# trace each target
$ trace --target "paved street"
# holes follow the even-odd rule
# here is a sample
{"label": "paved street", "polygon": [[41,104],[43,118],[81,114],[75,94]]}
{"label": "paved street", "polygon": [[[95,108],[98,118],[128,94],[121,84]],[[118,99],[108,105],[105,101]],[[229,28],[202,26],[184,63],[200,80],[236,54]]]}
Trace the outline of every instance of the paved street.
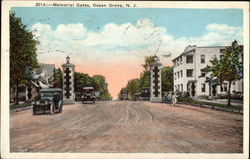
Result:
{"label": "paved street", "polygon": [[242,153],[243,127],[243,116],[239,114],[235,114],[227,112],[222,112],[203,108],[184,105],[172,106],[160,103],[121,101],[109,101],[105,102],[98,102],[95,104],[84,104],[78,103],[74,105],[65,105],[63,113],[52,115],[47,114],[32,116],[31,110],[16,112],[11,112],[11,125],[10,136],[11,152],[152,152],[175,153],[210,153],[214,152],[221,153]]}

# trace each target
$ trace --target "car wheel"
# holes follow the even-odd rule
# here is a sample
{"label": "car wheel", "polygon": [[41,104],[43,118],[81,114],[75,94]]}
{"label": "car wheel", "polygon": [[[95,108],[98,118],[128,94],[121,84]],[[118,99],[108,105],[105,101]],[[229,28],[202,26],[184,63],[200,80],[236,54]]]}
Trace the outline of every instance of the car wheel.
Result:
{"label": "car wheel", "polygon": [[32,107],[32,111],[33,115],[36,115],[36,109],[33,105]]}
{"label": "car wheel", "polygon": [[62,101],[59,101],[58,105],[59,107],[59,111],[57,112],[61,113],[63,110],[63,106]]}
{"label": "car wheel", "polygon": [[51,104],[50,109],[50,113],[52,116],[55,112],[55,109],[54,104]]}
{"label": "car wheel", "polygon": [[61,105],[59,109],[59,113],[62,113],[63,111],[63,105]]}

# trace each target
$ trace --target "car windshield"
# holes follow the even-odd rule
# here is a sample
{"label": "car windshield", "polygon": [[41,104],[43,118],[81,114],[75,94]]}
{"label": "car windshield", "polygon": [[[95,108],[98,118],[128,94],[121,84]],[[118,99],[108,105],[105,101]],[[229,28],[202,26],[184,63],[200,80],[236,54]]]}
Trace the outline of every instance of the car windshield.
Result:
{"label": "car windshield", "polygon": [[93,94],[93,89],[84,89],[83,93],[86,94]]}
{"label": "car windshield", "polygon": [[41,93],[41,97],[53,97],[54,95],[54,93],[50,93],[52,92],[48,93]]}

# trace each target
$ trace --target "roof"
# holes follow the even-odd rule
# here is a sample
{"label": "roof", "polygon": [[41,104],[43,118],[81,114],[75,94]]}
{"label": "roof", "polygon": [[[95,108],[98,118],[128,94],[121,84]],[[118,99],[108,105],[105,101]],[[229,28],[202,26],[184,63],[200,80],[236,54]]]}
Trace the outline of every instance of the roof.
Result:
{"label": "roof", "polygon": [[188,45],[190,46],[187,46],[181,54],[172,60],[173,61],[180,57],[181,56],[186,54],[190,52],[195,50],[197,48],[223,48],[224,47],[224,48],[228,46],[199,46],[193,45],[194,46]]}
{"label": "roof", "polygon": [[40,63],[38,68],[34,69],[35,74],[40,75],[42,74],[44,76],[53,76],[55,65],[53,64],[48,64]]}

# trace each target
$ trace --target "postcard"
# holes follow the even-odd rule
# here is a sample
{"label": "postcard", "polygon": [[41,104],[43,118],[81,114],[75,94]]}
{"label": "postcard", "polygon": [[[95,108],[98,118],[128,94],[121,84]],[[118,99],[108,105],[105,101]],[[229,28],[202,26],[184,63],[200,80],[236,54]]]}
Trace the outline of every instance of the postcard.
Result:
{"label": "postcard", "polygon": [[203,2],[183,1],[177,2],[149,1],[3,1],[2,14],[1,86],[1,158],[174,158],[222,158],[245,159],[249,157],[249,59],[249,2]]}

